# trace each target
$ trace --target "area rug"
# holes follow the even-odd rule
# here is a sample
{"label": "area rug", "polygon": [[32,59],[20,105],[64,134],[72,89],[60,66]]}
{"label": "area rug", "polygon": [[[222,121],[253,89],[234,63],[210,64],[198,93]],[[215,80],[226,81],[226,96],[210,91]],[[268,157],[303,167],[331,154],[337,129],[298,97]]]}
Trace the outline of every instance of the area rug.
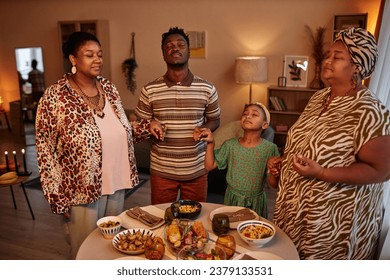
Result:
{"label": "area rug", "polygon": [[135,192],[146,183],[149,179],[149,177],[147,176],[143,176],[141,173],[139,176],[139,184],[133,188],[131,189],[126,189],[125,194],[125,198],[126,198]]}

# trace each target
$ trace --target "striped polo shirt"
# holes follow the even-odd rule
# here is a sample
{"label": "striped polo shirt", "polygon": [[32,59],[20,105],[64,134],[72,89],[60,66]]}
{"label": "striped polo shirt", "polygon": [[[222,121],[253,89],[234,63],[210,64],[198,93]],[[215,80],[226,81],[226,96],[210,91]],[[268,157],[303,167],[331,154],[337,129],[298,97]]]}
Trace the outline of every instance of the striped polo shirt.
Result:
{"label": "striped polo shirt", "polygon": [[165,75],[149,83],[143,87],[137,107],[135,111],[138,117],[146,119],[154,119],[167,126],[164,141],[157,140],[152,137],[150,173],[154,175],[169,179],[181,181],[190,180],[197,178],[207,173],[204,167],[204,162],[206,143],[202,141],[194,141],[193,136],[193,131],[195,127],[203,125],[207,120],[215,120],[220,118],[220,109],[218,103],[218,96],[217,91],[213,84],[199,77],[195,76],[190,72],[185,80],[180,83],[174,83],[168,80]]}

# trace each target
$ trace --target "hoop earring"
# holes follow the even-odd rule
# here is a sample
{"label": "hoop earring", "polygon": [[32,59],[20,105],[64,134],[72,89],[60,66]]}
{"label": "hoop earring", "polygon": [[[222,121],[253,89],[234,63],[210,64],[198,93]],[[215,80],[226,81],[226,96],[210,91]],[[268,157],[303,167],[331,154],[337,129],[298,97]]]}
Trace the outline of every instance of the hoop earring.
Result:
{"label": "hoop earring", "polygon": [[76,74],[77,70],[76,66],[74,64],[71,69],[72,74]]}

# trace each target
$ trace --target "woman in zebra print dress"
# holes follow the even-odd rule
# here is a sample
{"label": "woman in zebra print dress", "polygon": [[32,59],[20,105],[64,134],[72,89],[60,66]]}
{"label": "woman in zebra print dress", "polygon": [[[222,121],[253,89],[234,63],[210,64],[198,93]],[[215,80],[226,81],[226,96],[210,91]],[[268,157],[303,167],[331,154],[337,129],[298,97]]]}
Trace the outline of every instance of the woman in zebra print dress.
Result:
{"label": "woman in zebra print dress", "polygon": [[279,190],[275,206],[274,221],[280,228],[286,232],[296,245],[301,259],[373,259],[380,233],[383,216],[383,182],[390,178],[390,122],[389,111],[374,95],[369,89],[362,85],[362,80],[370,76],[374,69],[377,57],[377,49],[374,37],[364,29],[352,28],[339,33],[323,63],[322,78],[328,82],[329,87],[316,92],[312,97],[299,119],[289,130],[283,158],[273,158],[268,161],[270,175],[279,179]]}

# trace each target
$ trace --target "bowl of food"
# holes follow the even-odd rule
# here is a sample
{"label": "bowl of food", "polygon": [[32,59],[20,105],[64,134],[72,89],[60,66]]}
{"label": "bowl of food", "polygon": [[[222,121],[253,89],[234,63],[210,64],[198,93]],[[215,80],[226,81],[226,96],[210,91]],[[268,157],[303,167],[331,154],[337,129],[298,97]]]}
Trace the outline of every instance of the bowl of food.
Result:
{"label": "bowl of food", "polygon": [[256,220],[251,220],[240,223],[237,228],[238,233],[241,239],[246,242],[249,246],[256,247],[261,247],[271,241],[275,235],[276,231],[274,226],[268,222]]}
{"label": "bowl of food", "polygon": [[202,207],[201,203],[198,202],[193,200],[179,200],[171,204],[171,207],[173,215],[174,216],[178,217],[176,218],[187,219],[194,219],[200,214]]}
{"label": "bowl of food", "polygon": [[184,247],[190,245],[196,246],[197,248],[201,248],[208,242],[209,238],[208,234],[203,225],[201,221],[194,221],[187,219],[174,219],[171,223],[165,227],[163,233],[163,237],[165,244],[169,251],[175,255]]}
{"label": "bowl of food", "polygon": [[102,218],[97,221],[97,225],[105,239],[112,239],[121,229],[121,220],[119,217],[115,216],[107,216]]}
{"label": "bowl of food", "polygon": [[133,255],[143,254],[146,248],[150,247],[153,243],[153,240],[155,236],[151,230],[139,228],[133,228],[131,229],[125,230],[119,233],[113,238],[112,243],[115,249],[121,252],[126,254]]}
{"label": "bowl of food", "polygon": [[210,242],[205,244],[200,249],[196,246],[192,245],[187,245],[182,248],[177,254],[176,256],[177,260],[226,260],[226,254],[223,248],[213,243]]}

